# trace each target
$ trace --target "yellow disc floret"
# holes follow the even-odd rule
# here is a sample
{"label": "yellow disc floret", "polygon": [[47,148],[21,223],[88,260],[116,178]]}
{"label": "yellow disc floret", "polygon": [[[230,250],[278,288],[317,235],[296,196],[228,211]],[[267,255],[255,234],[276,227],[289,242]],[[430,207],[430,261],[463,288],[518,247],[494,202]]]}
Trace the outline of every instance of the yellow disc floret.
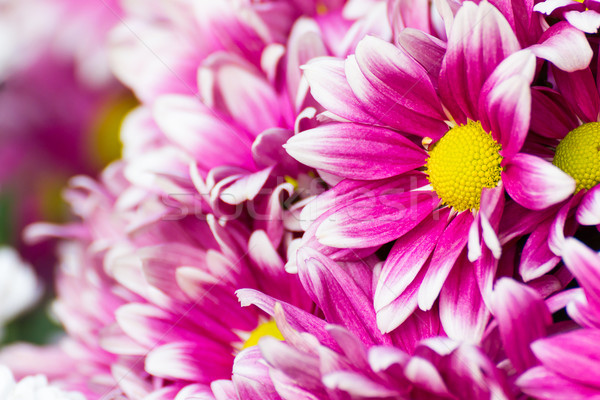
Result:
{"label": "yellow disc floret", "polygon": [[433,189],[444,204],[448,205],[459,211],[479,209],[482,189],[496,187],[501,178],[501,165],[502,157],[499,153],[501,145],[496,142],[489,133],[485,132],[479,122],[470,121],[465,125],[455,126],[435,144],[429,155],[426,166],[429,181]]}
{"label": "yellow disc floret", "polygon": [[270,320],[270,321],[259,324],[257,328],[253,330],[248,338],[244,343],[242,348],[245,349],[257,345],[259,340],[263,337],[270,336],[280,340],[284,340],[283,336],[277,327],[275,320]]}
{"label": "yellow disc floret", "polygon": [[600,122],[585,123],[567,134],[567,135],[559,144],[556,149],[553,164],[574,178],[576,182],[576,191],[583,189],[590,189],[600,182]]}

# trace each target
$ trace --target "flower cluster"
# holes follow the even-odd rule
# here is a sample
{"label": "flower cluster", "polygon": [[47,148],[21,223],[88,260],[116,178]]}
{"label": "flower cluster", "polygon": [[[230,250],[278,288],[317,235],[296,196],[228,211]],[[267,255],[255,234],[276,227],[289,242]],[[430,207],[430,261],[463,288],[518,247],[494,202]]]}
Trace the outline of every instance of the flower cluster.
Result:
{"label": "flower cluster", "polygon": [[22,344],[4,349],[0,357],[19,376],[45,374],[57,387],[77,391],[89,400],[416,399],[600,399],[600,255],[593,250],[600,245],[600,85],[598,71],[597,7],[594,1],[557,1],[367,0],[115,0],[109,22],[99,17],[85,20],[111,29],[101,46],[113,74],[136,95],[140,105],[127,115],[121,128],[122,158],[110,164],[97,179],[76,175],[64,195],[79,220],[66,225],[34,224],[24,234],[31,243],[58,236],[61,240],[53,311],[68,333],[58,343],[41,348]]}

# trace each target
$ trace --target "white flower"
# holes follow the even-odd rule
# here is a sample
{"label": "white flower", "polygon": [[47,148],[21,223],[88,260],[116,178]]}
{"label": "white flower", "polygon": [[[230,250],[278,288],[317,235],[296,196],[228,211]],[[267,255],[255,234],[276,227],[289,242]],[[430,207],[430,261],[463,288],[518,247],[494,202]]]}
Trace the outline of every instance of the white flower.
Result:
{"label": "white flower", "polygon": [[5,400],[85,400],[84,396],[77,392],[67,392],[48,384],[47,378],[42,375],[31,376],[23,378],[20,382],[16,382],[11,371],[7,367],[0,365],[0,399]]}
{"label": "white flower", "polygon": [[42,293],[42,287],[32,267],[23,261],[15,250],[9,247],[0,247],[0,328],[12,319],[36,303],[39,299]]}

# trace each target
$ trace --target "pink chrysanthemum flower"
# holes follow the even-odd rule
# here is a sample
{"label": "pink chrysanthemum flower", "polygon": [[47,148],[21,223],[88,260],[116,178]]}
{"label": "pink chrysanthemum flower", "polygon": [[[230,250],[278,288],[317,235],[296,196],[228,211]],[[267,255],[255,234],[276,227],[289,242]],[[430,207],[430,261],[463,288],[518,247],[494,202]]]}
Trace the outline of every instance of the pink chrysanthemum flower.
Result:
{"label": "pink chrysanthemum flower", "polygon": [[[435,312],[415,312],[407,322],[389,334],[381,334],[376,324],[372,303],[373,288],[366,285],[370,272],[364,268],[360,275],[312,249],[304,248],[299,251],[298,273],[309,294],[323,313],[324,320],[257,291],[245,289],[237,292],[243,305],[255,305],[273,316],[286,342],[279,342],[269,338],[260,339],[258,346],[265,361],[255,360],[256,366],[263,371],[265,362],[268,367],[261,377],[262,386],[255,385],[255,396],[249,398],[296,399],[298,395],[328,399],[349,397],[359,399],[420,398],[435,399],[459,398],[464,399],[519,398],[519,391],[513,380],[538,362],[529,347],[532,342],[547,335],[552,325],[551,315],[540,294],[534,289],[507,279],[499,280],[491,300],[491,307],[497,319],[488,327],[481,347],[455,341],[445,337]],[[248,368],[252,360],[246,359]],[[370,277],[376,281],[377,275]]]}
{"label": "pink chrysanthemum flower", "polygon": [[[532,109],[531,134],[523,147],[527,154],[523,160],[527,166],[523,174],[531,184],[511,191],[511,195],[518,205],[514,204],[508,209],[502,222],[500,241],[505,243],[529,233],[518,270],[525,281],[535,279],[550,271],[559,263],[565,236],[574,235],[580,226],[596,226],[600,224],[600,162],[598,156],[598,146],[600,142],[600,97],[592,69],[588,68],[569,73],[550,67],[546,79],[553,83],[554,89],[540,86],[532,88]],[[550,176],[554,184],[569,188],[566,198],[550,201],[542,196],[532,196],[532,191],[550,184]],[[515,171],[508,170],[509,175]]]}
{"label": "pink chrysanthemum flower", "polygon": [[59,276],[57,315],[69,333],[68,353],[77,363],[79,374],[55,377],[88,394],[89,398],[99,398],[118,389],[132,399],[154,396],[174,397],[183,387],[193,383],[208,391],[213,382],[230,379],[235,356],[245,347],[253,346],[259,336],[266,334],[277,335],[277,330],[264,313],[239,307],[234,290],[248,287],[267,292],[305,310],[311,310],[312,302],[305,294],[296,276],[285,274],[283,261],[264,231],[249,232],[240,221],[219,221],[210,214],[205,221],[192,213],[171,218],[167,207],[147,196],[144,204],[129,203],[130,189],[121,175],[120,164],[115,164],[106,171],[103,185],[81,176],[76,178],[67,194],[74,208],[83,219],[82,223],[61,227],[39,224],[30,228],[28,236],[53,235],[71,239],[62,258],[66,264]]}
{"label": "pink chrysanthemum flower", "polygon": [[[558,169],[548,170],[541,186],[528,172],[529,156],[519,153],[529,131],[531,99],[530,85],[534,77],[535,55],[549,60],[560,68],[573,71],[587,67],[592,54],[583,34],[565,23],[553,26],[539,38],[540,43],[522,51],[510,24],[494,6],[485,1],[478,4],[464,2],[451,22],[447,44],[427,35],[408,33],[399,37],[400,48],[371,37],[360,42],[354,55],[345,60],[326,58],[309,63],[305,70],[313,95],[328,111],[333,119],[353,121],[328,124],[296,135],[286,143],[287,152],[303,163],[346,179],[332,189],[334,194],[323,194],[304,210],[320,215],[305,235],[305,242],[314,244],[314,237],[321,245],[346,249],[374,248],[399,238],[387,258],[376,290],[375,303],[380,328],[386,332],[393,330],[417,307],[428,311],[439,296],[442,323],[449,336],[458,339],[479,340],[489,316],[484,300],[491,289],[501,251],[497,230],[504,206],[504,188],[511,196],[524,191],[535,201],[550,204],[564,199],[572,192],[572,184],[552,181]],[[426,57],[410,49],[424,49],[436,57]],[[419,137],[428,151],[418,145]],[[468,338],[466,333],[480,332]]]}
{"label": "pink chrysanthemum flower", "polygon": [[[135,186],[153,193],[163,193],[166,203],[215,215],[219,218],[242,220],[253,229],[263,229],[277,246],[285,231],[300,231],[292,216],[298,207],[289,207],[294,201],[319,193],[323,189],[309,173],[310,169],[289,157],[280,147],[296,132],[308,127],[306,106],[317,106],[309,94],[299,66],[318,56],[332,54],[347,54],[367,32],[389,39],[390,30],[385,17],[385,2],[378,2],[366,10],[354,10],[347,19],[336,2],[299,2],[270,2],[235,5],[231,1],[217,4],[182,2],[177,4],[163,4],[173,14],[161,24],[154,23],[156,18],[163,20],[163,15],[130,11],[128,23],[145,27],[139,33],[143,41],[161,41],[153,47],[158,57],[171,68],[155,67],[156,59],[143,63],[131,54],[147,53],[137,38],[123,39],[132,35],[123,28],[116,29],[112,46],[114,66],[119,77],[136,92],[145,105],[131,115],[124,125],[126,176]],[[282,25],[286,17],[276,23],[265,10],[278,7],[290,8],[298,18],[288,26]],[[175,46],[165,46],[161,38],[175,35],[182,40]],[[208,32],[219,37],[213,41],[197,35],[197,31]],[[139,141],[139,131],[144,131],[155,139]],[[281,198],[294,198],[282,209]],[[200,52],[193,44],[201,40]],[[198,15],[200,5],[207,15]],[[151,79],[153,87],[145,83]]]}

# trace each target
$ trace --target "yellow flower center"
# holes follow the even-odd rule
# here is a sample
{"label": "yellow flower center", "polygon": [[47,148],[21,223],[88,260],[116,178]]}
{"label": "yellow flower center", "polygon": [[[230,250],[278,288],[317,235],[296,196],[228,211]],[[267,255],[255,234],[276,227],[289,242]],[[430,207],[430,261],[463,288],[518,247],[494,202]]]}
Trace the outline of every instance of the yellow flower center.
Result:
{"label": "yellow flower center", "polygon": [[583,189],[590,189],[600,182],[600,122],[585,123],[567,134],[567,135],[557,146],[555,155],[552,163],[575,179],[577,192]]}
{"label": "yellow flower center", "polygon": [[251,332],[249,337],[244,343],[242,349],[244,349],[257,345],[259,340],[263,337],[267,336],[271,336],[279,340],[283,341],[284,337],[283,336],[277,327],[275,320],[269,320],[269,321],[258,325],[258,327]]}
{"label": "yellow flower center", "polygon": [[501,146],[493,139],[491,135],[483,130],[480,122],[469,121],[466,125],[459,125],[454,127],[437,142],[429,153],[426,166],[429,181],[434,190],[443,203],[459,211],[479,209],[482,189],[496,187],[501,178],[501,165],[502,157],[499,153]]}

